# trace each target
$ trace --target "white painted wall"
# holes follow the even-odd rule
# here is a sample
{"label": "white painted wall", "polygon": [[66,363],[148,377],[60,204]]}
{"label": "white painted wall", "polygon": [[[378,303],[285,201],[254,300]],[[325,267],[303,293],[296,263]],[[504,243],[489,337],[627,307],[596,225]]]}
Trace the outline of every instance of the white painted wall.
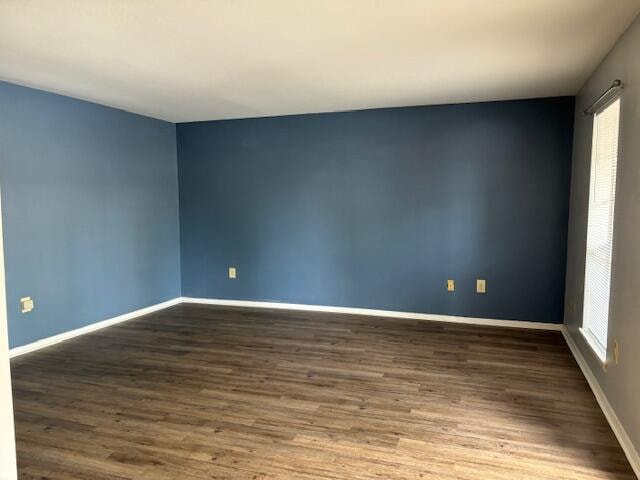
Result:
{"label": "white painted wall", "polygon": [[0,480],[15,480],[17,476],[15,441],[12,396],[9,359],[8,336],[5,285],[5,276],[1,214],[0,216]]}
{"label": "white painted wall", "polygon": [[[640,17],[638,17],[620,39],[577,95],[575,123],[567,269],[565,327],[586,361],[589,369],[601,388],[632,443],[627,452],[638,473],[640,472],[640,336],[640,182],[640,65],[638,54],[640,50]],[[624,82],[621,104],[620,132],[614,231],[608,348],[609,353],[615,340],[620,345],[620,364],[610,361],[606,370],[579,332],[582,322],[587,221],[593,116],[586,117],[580,112],[608,88],[616,78]],[[576,305],[575,313],[569,307],[571,303]]]}

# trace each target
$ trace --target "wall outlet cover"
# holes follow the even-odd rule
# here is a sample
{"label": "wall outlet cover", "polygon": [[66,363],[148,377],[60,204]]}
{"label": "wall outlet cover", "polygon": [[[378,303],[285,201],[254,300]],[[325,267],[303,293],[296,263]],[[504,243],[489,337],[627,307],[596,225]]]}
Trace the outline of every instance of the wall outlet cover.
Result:
{"label": "wall outlet cover", "polygon": [[482,294],[486,293],[486,281],[483,279],[477,279],[476,285],[476,289],[477,293],[482,293]]}
{"label": "wall outlet cover", "polygon": [[455,281],[450,279],[451,280],[447,280],[447,290],[453,292],[451,291],[455,291]]}
{"label": "wall outlet cover", "polygon": [[21,308],[21,312],[23,313],[27,313],[33,310],[34,308],[34,302],[31,297],[22,297],[20,300]]}
{"label": "wall outlet cover", "polygon": [[237,272],[236,267],[229,267],[228,270],[228,277],[231,279],[236,279],[237,277]]}

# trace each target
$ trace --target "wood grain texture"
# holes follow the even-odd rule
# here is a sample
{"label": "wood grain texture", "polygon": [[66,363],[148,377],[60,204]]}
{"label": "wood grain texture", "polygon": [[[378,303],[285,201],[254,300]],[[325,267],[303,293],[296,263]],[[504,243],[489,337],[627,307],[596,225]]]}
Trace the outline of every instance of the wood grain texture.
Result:
{"label": "wood grain texture", "polygon": [[12,366],[20,478],[75,479],[249,479],[253,480],[280,479],[403,479],[482,480],[501,479],[634,479],[631,469],[560,333],[320,313],[207,306],[181,305],[13,359]]}

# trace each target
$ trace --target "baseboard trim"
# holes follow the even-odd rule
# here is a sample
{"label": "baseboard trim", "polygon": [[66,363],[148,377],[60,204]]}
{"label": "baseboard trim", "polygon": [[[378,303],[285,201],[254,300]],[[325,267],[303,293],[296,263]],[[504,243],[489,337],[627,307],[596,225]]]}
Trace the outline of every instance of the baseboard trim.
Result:
{"label": "baseboard trim", "polygon": [[564,325],[562,325],[561,331],[568,346],[590,387],[599,405],[619,442],[637,477],[640,478],[640,456],[612,407],[576,343]]}
{"label": "baseboard trim", "polygon": [[361,315],[389,318],[395,318],[489,326],[494,326],[560,331],[563,325],[540,322],[467,317],[372,309],[364,308],[345,307],[287,303],[185,297],[178,297],[167,301],[92,324],[73,330],[49,337],[21,346],[10,349],[8,357],[12,358],[50,346],[72,338],[151,313],[182,303],[259,308],[270,309],[279,309]]}
{"label": "baseboard trim", "polygon": [[107,327],[170,307],[181,303],[182,299],[178,297],[173,299],[147,307],[108,319],[66,332],[42,339],[36,341],[25,345],[13,348],[9,350],[9,357],[13,358],[28,353],[33,352],[78,336],[93,332]]}
{"label": "baseboard trim", "polygon": [[184,297],[178,297],[167,301],[92,324],[73,330],[49,337],[21,346],[10,349],[8,357],[12,358],[50,346],[78,336],[93,332],[110,326],[164,309],[182,303],[274,309],[279,309],[361,315],[380,317],[467,324],[473,325],[496,326],[559,331],[563,325],[540,322],[480,318],[418,313],[360,308],[273,302],[236,300]]}
{"label": "baseboard trim", "polygon": [[361,315],[380,317],[407,319],[478,325],[520,328],[559,331],[563,325],[541,322],[467,317],[384,310],[361,308],[303,304],[254,301],[183,297],[180,299],[184,303],[258,308],[296,310]]}

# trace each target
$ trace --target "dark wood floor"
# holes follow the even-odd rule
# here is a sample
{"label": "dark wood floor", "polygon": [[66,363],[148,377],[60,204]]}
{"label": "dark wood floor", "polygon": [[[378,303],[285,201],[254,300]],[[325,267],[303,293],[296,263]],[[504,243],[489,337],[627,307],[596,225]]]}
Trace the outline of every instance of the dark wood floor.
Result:
{"label": "dark wood floor", "polygon": [[12,360],[19,472],[21,478],[145,479],[330,479],[334,480],[379,479],[385,480],[416,479],[631,479],[635,477],[588,386],[559,333],[341,315],[181,305]]}

